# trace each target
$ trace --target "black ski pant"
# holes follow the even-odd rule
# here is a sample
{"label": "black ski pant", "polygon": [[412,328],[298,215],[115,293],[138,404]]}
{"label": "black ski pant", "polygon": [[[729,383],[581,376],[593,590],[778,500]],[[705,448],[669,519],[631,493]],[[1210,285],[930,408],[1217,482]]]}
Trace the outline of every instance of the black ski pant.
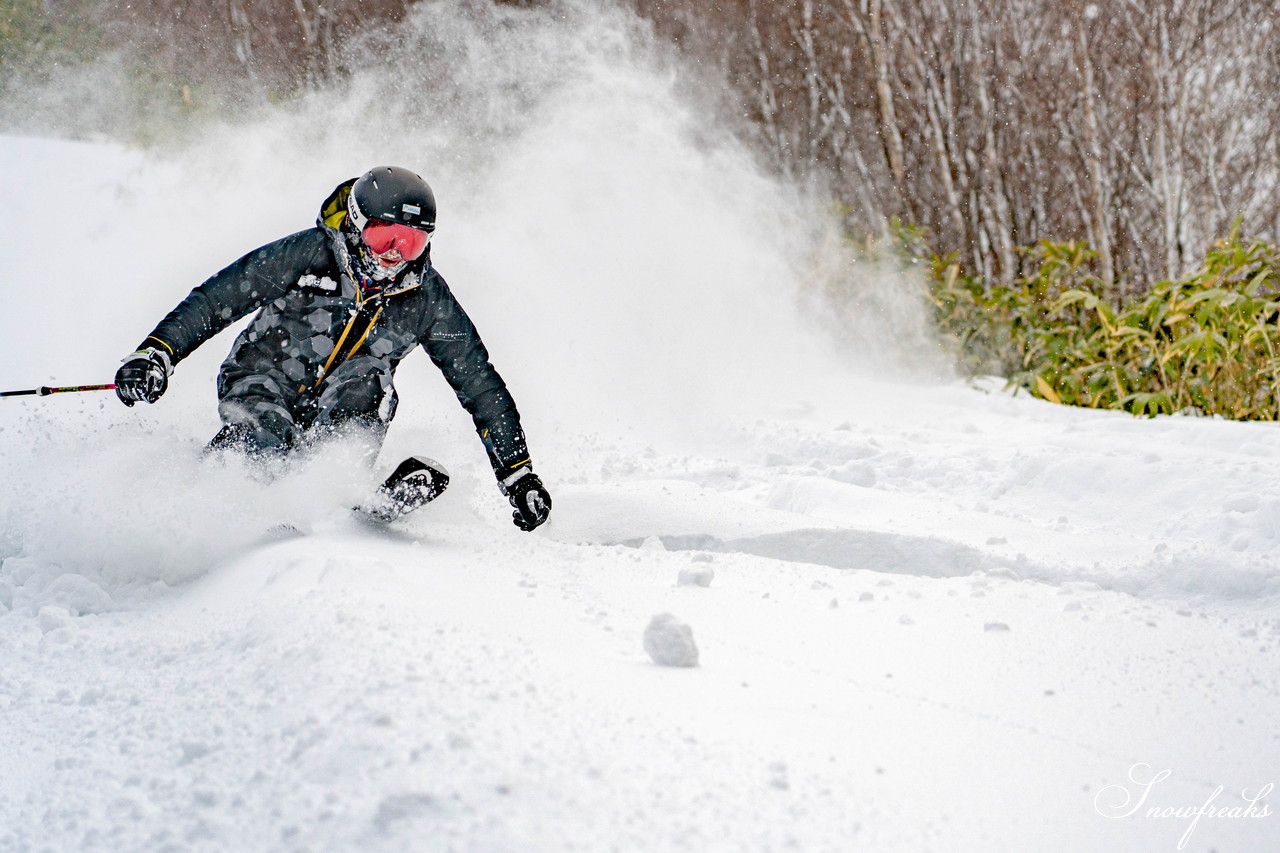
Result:
{"label": "black ski pant", "polygon": [[224,368],[219,377],[219,414],[224,426],[209,444],[209,450],[233,446],[255,454],[283,455],[308,440],[353,429],[362,430],[372,440],[376,455],[395,412],[398,398],[387,373],[377,370],[360,372],[349,361],[317,388],[302,387],[277,370],[260,373]]}

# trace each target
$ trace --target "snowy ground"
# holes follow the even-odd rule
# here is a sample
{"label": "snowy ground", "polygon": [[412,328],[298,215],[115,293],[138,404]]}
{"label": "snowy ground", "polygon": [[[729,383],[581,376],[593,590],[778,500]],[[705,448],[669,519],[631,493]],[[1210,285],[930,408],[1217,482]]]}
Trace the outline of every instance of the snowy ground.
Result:
{"label": "snowy ground", "polygon": [[[797,208],[735,149],[695,133],[664,70],[618,63],[597,39],[551,27],[537,36],[581,59],[578,76],[476,162],[454,159],[457,137],[394,136],[378,152],[339,133],[323,147],[295,129],[315,119],[315,105],[165,156],[108,145],[0,136],[0,278],[3,388],[108,381],[116,363],[191,286],[242,251],[306,225],[332,185],[382,159],[421,167],[442,197],[435,260],[478,324],[523,409],[537,467],[556,499],[552,522],[532,535],[515,530],[466,419],[424,357],[408,359],[397,382],[405,401],[376,472],[360,467],[355,447],[332,445],[273,481],[199,454],[216,425],[211,380],[230,340],[224,334],[179,367],[172,390],[156,407],[125,409],[106,394],[3,401],[0,417],[0,850],[470,850],[1271,851],[1280,837],[1280,617],[1280,434],[1275,426],[1181,417],[1148,420],[1064,408],[1004,393],[997,382],[895,380],[886,364],[914,362],[909,324],[861,329],[863,339],[908,341],[876,362],[823,343],[798,308],[816,239]],[[343,509],[410,451],[444,459],[455,481],[438,503],[382,532],[358,525]],[[694,669],[654,666],[642,647],[646,624],[666,612],[691,625],[701,658]],[[80,206],[69,225],[45,206],[49,198]],[[269,539],[268,528],[288,521],[306,536]],[[1235,812],[1191,817],[1206,802]],[[517,200],[539,199],[531,222]]]}

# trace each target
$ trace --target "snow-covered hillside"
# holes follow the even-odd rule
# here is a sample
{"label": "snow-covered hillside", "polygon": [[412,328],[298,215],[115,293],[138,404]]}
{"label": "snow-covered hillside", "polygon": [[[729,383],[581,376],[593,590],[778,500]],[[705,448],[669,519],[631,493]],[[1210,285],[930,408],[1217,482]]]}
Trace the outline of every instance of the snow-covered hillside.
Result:
{"label": "snow-covered hillside", "polygon": [[[231,339],[225,332],[181,365],[159,404],[125,409],[108,393],[0,400],[0,850],[460,850],[1268,851],[1280,836],[1280,617],[1280,434],[1275,426],[1183,417],[1147,420],[1060,407],[942,376],[909,285],[843,258],[800,193],[771,180],[727,134],[700,117],[698,96],[621,16],[581,13],[569,22],[514,9],[503,27],[447,2],[425,5],[413,27],[468,48],[418,108],[378,112],[382,75],[174,148],[146,150],[35,137],[0,137],[1,387],[108,382],[117,363],[194,284],[251,247],[307,226],[335,184],[383,161],[413,167],[432,180],[442,207],[433,258],[475,321],[522,409],[536,465],[556,501],[551,522],[531,535],[516,531],[467,418],[424,355],[407,359],[397,379],[404,403],[374,472],[341,443],[302,458],[276,479],[200,453],[217,426],[212,379]],[[445,461],[454,481],[440,501],[382,531],[358,525],[346,512],[401,457],[417,451]],[[700,665],[659,667],[644,652],[645,627],[665,612],[691,626]],[[815,310],[816,275],[854,275],[865,310],[841,319],[842,344]],[[486,107],[460,116],[444,111],[451,93]],[[286,522],[307,535],[271,537]],[[1233,814],[1192,816],[1205,803]]]}

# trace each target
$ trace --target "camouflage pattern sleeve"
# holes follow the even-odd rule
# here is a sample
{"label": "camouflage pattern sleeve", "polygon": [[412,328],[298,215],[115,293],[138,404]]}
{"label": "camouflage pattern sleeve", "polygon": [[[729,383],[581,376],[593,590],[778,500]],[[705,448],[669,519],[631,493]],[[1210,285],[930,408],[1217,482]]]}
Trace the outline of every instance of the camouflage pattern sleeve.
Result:
{"label": "camouflage pattern sleeve", "polygon": [[141,344],[140,349],[152,347],[165,349],[175,364],[232,323],[282,295],[312,266],[324,261],[327,242],[322,231],[313,228],[263,246],[247,254],[214,275],[197,287],[159,323]]}

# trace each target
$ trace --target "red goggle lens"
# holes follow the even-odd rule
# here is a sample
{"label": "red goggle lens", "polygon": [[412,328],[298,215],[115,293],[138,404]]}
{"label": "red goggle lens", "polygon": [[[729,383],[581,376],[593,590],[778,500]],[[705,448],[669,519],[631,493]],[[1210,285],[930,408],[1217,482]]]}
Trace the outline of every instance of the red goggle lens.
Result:
{"label": "red goggle lens", "polygon": [[382,255],[396,248],[404,260],[415,260],[423,254],[430,239],[430,233],[405,225],[371,218],[361,232],[363,241],[374,254]]}

